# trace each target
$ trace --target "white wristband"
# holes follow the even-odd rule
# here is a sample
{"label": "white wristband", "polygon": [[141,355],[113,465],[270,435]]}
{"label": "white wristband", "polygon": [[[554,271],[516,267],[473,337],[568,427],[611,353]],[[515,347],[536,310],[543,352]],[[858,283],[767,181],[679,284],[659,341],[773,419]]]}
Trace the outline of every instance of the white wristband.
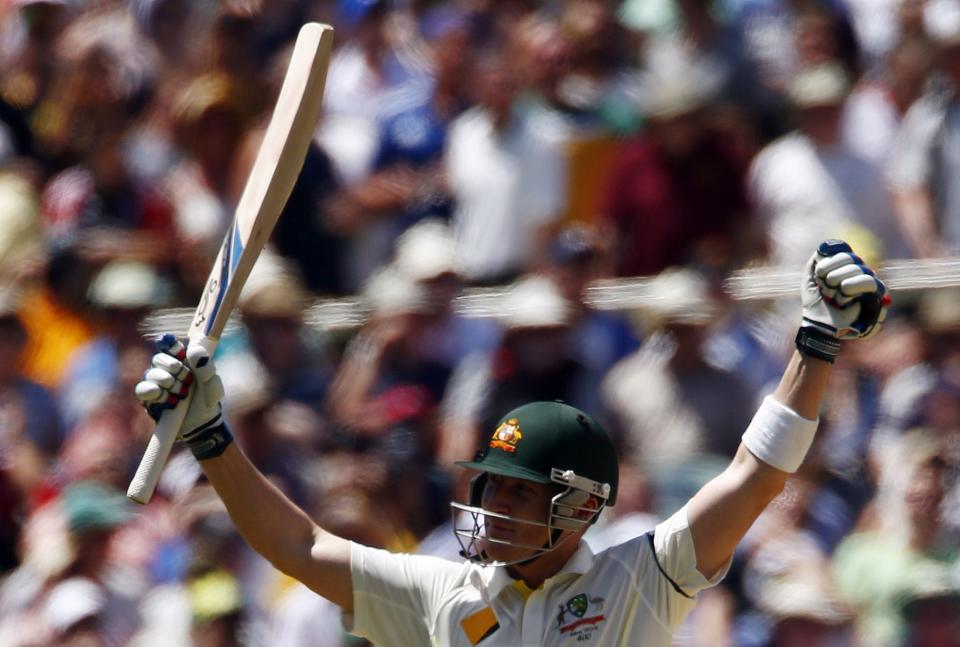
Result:
{"label": "white wristband", "polygon": [[742,441],[752,454],[765,463],[785,472],[793,473],[800,467],[813,441],[818,425],[818,420],[811,420],[804,418],[788,407],[778,401],[767,395],[742,437]]}

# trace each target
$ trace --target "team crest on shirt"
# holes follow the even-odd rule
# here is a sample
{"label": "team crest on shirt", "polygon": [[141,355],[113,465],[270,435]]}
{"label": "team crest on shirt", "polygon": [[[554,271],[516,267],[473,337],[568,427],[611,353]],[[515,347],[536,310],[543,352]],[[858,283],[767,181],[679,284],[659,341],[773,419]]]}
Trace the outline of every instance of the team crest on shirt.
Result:
{"label": "team crest on shirt", "polygon": [[491,438],[489,446],[493,448],[497,448],[510,453],[515,452],[517,443],[522,439],[522,434],[520,429],[519,422],[515,417],[501,423],[497,428]]}
{"label": "team crest on shirt", "polygon": [[589,640],[602,622],[606,619],[602,613],[605,599],[601,597],[592,597],[586,593],[580,593],[559,606],[557,617],[558,628],[561,634],[568,633],[579,641]]}

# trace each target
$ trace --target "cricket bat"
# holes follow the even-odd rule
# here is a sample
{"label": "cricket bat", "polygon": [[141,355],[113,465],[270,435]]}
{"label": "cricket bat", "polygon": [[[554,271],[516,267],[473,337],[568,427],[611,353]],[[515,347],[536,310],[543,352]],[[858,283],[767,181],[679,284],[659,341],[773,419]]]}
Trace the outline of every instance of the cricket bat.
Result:
{"label": "cricket bat", "polygon": [[[205,287],[188,332],[189,344],[201,344],[212,354],[251,269],[269,237],[298,177],[320,115],[326,75],[332,49],[333,29],[327,25],[308,22],[299,32],[277,102],[236,209],[233,223],[226,235]],[[159,420],[127,493],[128,498],[145,505],[151,498],[189,406],[188,398],[174,409],[165,411]]]}

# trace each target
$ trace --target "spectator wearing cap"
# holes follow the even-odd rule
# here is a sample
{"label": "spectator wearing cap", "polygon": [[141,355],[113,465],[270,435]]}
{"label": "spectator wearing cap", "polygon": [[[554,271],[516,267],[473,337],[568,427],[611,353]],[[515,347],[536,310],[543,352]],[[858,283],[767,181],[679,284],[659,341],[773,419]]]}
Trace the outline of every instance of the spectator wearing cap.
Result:
{"label": "spectator wearing cap", "polygon": [[245,285],[238,302],[238,307],[247,336],[250,351],[263,368],[276,397],[318,408],[325,397],[330,378],[331,368],[324,339],[316,335],[311,327],[305,325],[306,314],[312,303],[312,297],[295,268],[285,259],[267,250],[259,259]]}
{"label": "spectator wearing cap", "polygon": [[451,374],[451,368],[433,357],[424,338],[425,330],[433,310],[426,288],[401,271],[393,264],[373,275],[366,284],[363,297],[370,314],[367,321],[350,341],[336,373],[328,400],[329,410],[334,422],[346,433],[345,439],[364,445],[381,446],[385,443],[411,459],[430,460],[436,453],[436,416]]}
{"label": "spectator wearing cap", "polygon": [[904,227],[904,235],[913,253],[924,258],[960,252],[960,195],[951,179],[959,172],[957,152],[960,148],[957,89],[960,84],[960,9],[954,3],[932,3],[924,13],[925,22],[938,50],[937,68],[941,74],[941,83],[931,85],[927,93],[909,109],[891,156],[889,175],[894,191],[898,212]]}
{"label": "spectator wearing cap", "polygon": [[580,389],[583,408],[604,419],[605,404],[602,400],[600,385],[611,368],[619,361],[639,348],[637,333],[623,313],[598,308],[593,299],[592,285],[609,276],[612,270],[610,243],[603,240],[598,230],[581,225],[565,228],[556,234],[548,245],[543,273],[551,279],[572,307],[572,328],[568,337],[570,354],[584,367],[584,383]]}
{"label": "spectator wearing cap", "polygon": [[57,499],[37,510],[31,515],[24,541],[24,562],[6,579],[0,590],[0,642],[19,645],[50,644],[74,634],[93,636],[102,644],[126,644],[138,625],[138,583],[118,567],[114,557],[112,540],[132,517],[125,497],[117,491],[91,481],[78,481],[67,486]]}
{"label": "spectator wearing cap", "polygon": [[957,407],[955,398],[956,382],[952,368],[960,357],[960,288],[944,288],[924,292],[917,300],[914,313],[901,329],[902,342],[895,367],[886,381],[879,402],[881,426],[877,430],[874,441],[875,449],[885,455],[895,444],[896,438],[916,426],[932,426],[939,432],[949,435],[959,428],[955,425]]}
{"label": "spectator wearing cap", "polygon": [[139,379],[137,372],[130,374],[130,367],[143,365],[152,350],[138,327],[153,309],[169,303],[173,288],[152,265],[134,261],[114,261],[105,265],[94,278],[87,293],[89,301],[96,310],[100,326],[100,334],[66,358],[67,367],[63,384],[59,391],[59,398],[68,428],[72,429],[93,413],[101,411],[117,389],[128,388],[131,379]]}
{"label": "spectator wearing cap", "polygon": [[192,644],[196,647],[227,647],[238,644],[241,640],[244,616],[242,594],[240,584],[234,576],[224,571],[213,571],[191,578],[187,585],[187,596],[192,611],[193,625],[191,632]]}
{"label": "spectator wearing cap", "polygon": [[806,260],[809,251],[825,238],[850,237],[855,228],[863,228],[877,238],[873,245],[880,257],[899,258],[908,255],[881,169],[847,148],[842,139],[842,112],[849,90],[848,75],[838,63],[830,62],[807,68],[795,77],[789,87],[789,98],[797,114],[799,128],[763,148],[753,161],[749,176],[750,196],[759,218],[760,238],[765,239],[770,261],[775,264],[799,266]]}
{"label": "spectator wearing cap", "polygon": [[486,318],[465,316],[456,306],[455,300],[464,285],[458,270],[456,255],[456,242],[451,227],[443,221],[431,218],[420,221],[401,235],[395,249],[394,264],[398,271],[413,281],[425,291],[426,307],[423,316],[424,352],[435,360],[452,368],[472,353],[489,352],[499,339],[499,332],[495,323]]}
{"label": "spectator wearing cap", "polygon": [[436,467],[440,442],[438,426],[452,371],[452,367],[433,353],[427,332],[436,312],[426,287],[403,272],[395,265],[389,265],[370,278],[363,291],[363,300],[369,312],[368,319],[349,342],[335,376],[327,402],[334,440],[344,447],[383,457],[391,483],[405,483],[394,493],[404,512],[403,525],[414,543],[445,519],[446,475]]}
{"label": "spectator wearing cap", "polygon": [[653,275],[670,266],[696,262],[705,262],[726,267],[735,262],[742,246],[740,239],[750,219],[744,181],[748,157],[736,140],[713,127],[708,120],[708,105],[704,90],[689,73],[674,74],[650,76],[645,86],[647,125],[642,132],[623,143],[615,158],[600,209],[603,221],[614,234],[617,245],[615,252],[616,271],[619,276]]}
{"label": "spectator wearing cap", "polygon": [[693,75],[711,97],[716,110],[721,111],[739,128],[743,128],[764,141],[782,132],[782,107],[779,95],[761,83],[757,64],[743,39],[743,34],[729,21],[722,20],[718,8],[722,3],[715,0],[679,0],[674,3],[677,21],[676,28],[662,33],[654,33],[643,48],[646,68],[658,74]]}
{"label": "spectator wearing cap", "polygon": [[471,358],[458,368],[455,381],[450,388],[450,402],[445,406],[444,435],[444,456],[452,460],[470,457],[483,441],[484,430],[496,427],[497,411],[508,410],[519,402],[561,400],[576,405],[584,399],[584,368],[572,355],[568,339],[574,319],[574,306],[564,296],[552,280],[543,275],[529,274],[519,279],[500,295],[494,315],[502,329],[502,337],[497,347],[481,358]]}
{"label": "spectator wearing cap", "polygon": [[704,455],[731,457],[736,449],[754,403],[754,395],[745,382],[729,370],[715,366],[707,355],[707,343],[722,312],[720,303],[713,297],[708,279],[689,268],[670,268],[653,279],[649,287],[649,306],[639,313],[645,329],[652,333],[639,350],[625,358],[611,369],[603,386],[604,396],[623,429],[629,434],[628,441],[635,460],[643,467],[681,464]]}

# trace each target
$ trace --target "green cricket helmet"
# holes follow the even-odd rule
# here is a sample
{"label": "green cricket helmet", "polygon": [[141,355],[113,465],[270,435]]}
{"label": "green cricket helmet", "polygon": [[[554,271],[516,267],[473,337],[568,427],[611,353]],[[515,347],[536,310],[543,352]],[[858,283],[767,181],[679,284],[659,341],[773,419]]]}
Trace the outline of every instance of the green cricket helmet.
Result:
{"label": "green cricket helmet", "polygon": [[[572,534],[563,535],[562,530],[577,530],[593,523],[604,507],[615,505],[619,472],[617,455],[611,438],[599,423],[587,414],[563,402],[532,402],[512,410],[501,419],[484,446],[472,461],[461,461],[458,465],[480,471],[471,482],[469,504],[451,503],[455,513],[454,531],[463,549],[463,555],[475,561],[489,562],[479,544],[483,541],[519,546],[515,543],[485,537],[484,518],[501,518],[513,522],[547,527],[550,531],[548,543],[542,546],[520,546],[532,550],[534,555],[519,561],[527,561],[557,547],[561,541]],[[556,484],[560,490],[552,499],[544,522],[529,521],[485,510],[480,503],[483,491],[490,474],[527,480],[544,484]],[[468,528],[457,527],[456,511],[469,513],[473,525]],[[587,506],[590,497],[595,497],[599,505]]]}

